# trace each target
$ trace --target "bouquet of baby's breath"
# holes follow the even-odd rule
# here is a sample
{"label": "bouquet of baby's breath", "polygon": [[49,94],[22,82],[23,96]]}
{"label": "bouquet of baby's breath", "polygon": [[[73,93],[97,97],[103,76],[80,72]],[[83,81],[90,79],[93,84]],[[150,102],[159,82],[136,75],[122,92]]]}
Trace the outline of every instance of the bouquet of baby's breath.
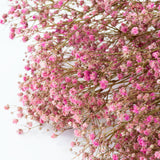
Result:
{"label": "bouquet of baby's breath", "polygon": [[[53,127],[54,131],[52,138],[56,137],[59,133],[71,128],[74,129],[75,141],[71,143],[71,147],[80,146],[80,151],[76,153],[76,157],[80,156],[84,160],[156,160],[160,159],[160,0],[129,0],[51,0],[10,0],[11,7],[8,13],[2,15],[1,24],[10,24],[10,39],[21,37],[23,42],[28,43],[28,50],[26,53],[26,73],[21,77],[23,78],[19,84],[20,91],[19,96],[22,103],[22,107],[18,107],[18,118],[12,121],[17,124],[20,118],[26,117],[28,129],[32,129],[32,124],[31,120],[38,122],[41,127],[44,124],[49,124]],[[18,132],[23,134],[23,129],[19,129]],[[9,105],[4,107],[9,110]]]}

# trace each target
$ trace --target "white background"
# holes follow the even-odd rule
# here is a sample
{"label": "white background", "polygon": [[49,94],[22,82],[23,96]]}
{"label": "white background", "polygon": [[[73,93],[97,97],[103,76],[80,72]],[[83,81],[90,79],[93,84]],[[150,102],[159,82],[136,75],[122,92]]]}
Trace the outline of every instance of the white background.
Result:
{"label": "white background", "polygon": [[[68,131],[63,134],[59,137],[55,139],[50,138],[51,134],[44,131],[39,131],[38,129],[23,135],[17,135],[16,131],[18,127],[14,124],[12,124],[12,120],[14,116],[10,114],[10,111],[4,111],[3,106],[7,104],[14,105],[20,105],[19,100],[17,95],[18,91],[18,86],[17,82],[20,80],[18,76],[24,72],[24,67],[25,63],[21,60],[24,58],[24,53],[26,49],[24,44],[18,40],[9,40],[9,30],[6,25],[0,25],[0,160],[59,160],[72,160],[73,154],[69,150],[71,141],[73,140],[73,131]],[[7,0],[0,0],[0,15],[6,11],[8,4]]]}

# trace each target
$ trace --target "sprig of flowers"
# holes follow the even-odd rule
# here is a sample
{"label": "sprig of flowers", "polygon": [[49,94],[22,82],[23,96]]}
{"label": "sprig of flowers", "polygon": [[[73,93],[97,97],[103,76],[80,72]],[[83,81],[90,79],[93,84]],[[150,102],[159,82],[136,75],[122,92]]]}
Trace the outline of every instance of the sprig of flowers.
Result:
{"label": "sprig of flowers", "polygon": [[[29,42],[28,49],[26,53],[26,73],[22,76],[22,80],[19,84],[20,91],[19,96],[23,105],[22,110],[27,110],[26,115],[30,119],[35,120],[41,125],[47,123],[51,124],[56,132],[63,132],[67,129],[73,128],[76,139],[71,143],[71,147],[79,146],[81,148],[77,156],[82,155],[81,159],[98,160],[111,159],[116,160],[121,159],[125,160],[129,159],[134,160],[155,160],[160,158],[160,92],[160,10],[160,5],[158,0],[153,1],[149,0],[140,1],[136,0],[127,1],[127,0],[63,0],[58,1],[52,0],[11,0],[11,7],[8,13],[4,14],[0,22],[5,24],[9,23],[11,25],[10,34],[11,39],[21,37],[23,42]],[[54,133],[51,138],[55,138],[58,135]],[[12,123],[18,123],[17,118]],[[7,105],[4,109],[8,109]],[[22,133],[21,129],[18,133]]]}

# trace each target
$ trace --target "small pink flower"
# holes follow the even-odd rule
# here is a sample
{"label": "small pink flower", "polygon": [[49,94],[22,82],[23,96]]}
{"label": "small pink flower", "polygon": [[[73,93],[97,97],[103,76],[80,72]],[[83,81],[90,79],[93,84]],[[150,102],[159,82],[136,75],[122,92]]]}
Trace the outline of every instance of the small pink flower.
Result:
{"label": "small pink flower", "polygon": [[37,24],[36,26],[35,24],[33,27],[33,30],[37,30],[38,28]]}
{"label": "small pink flower", "polygon": [[53,133],[51,136],[51,138],[56,138],[57,136],[57,134]]}
{"label": "small pink flower", "polygon": [[76,84],[78,82],[77,79],[73,79],[72,82],[74,84]]}
{"label": "small pink flower", "polygon": [[131,31],[132,36],[133,35],[137,35],[139,33],[138,28],[139,27],[133,27]]}
{"label": "small pink flower", "polygon": [[158,140],[158,144],[160,147],[160,140]]}
{"label": "small pink flower", "polygon": [[92,72],[91,76],[90,74],[90,79],[93,80],[95,80],[97,77],[97,72],[93,71],[95,72]]}
{"label": "small pink flower", "polygon": [[95,41],[95,39],[94,35],[89,35],[89,39],[92,41]]}
{"label": "small pink flower", "polygon": [[144,132],[144,133],[146,136],[150,135],[150,132],[152,132],[148,129],[147,128]]}
{"label": "small pink flower", "polygon": [[5,111],[6,110],[9,110],[10,106],[9,108],[9,105],[8,105],[4,106]]}
{"label": "small pink flower", "polygon": [[28,46],[27,48],[28,52],[32,52],[34,49],[34,47],[32,46]]}
{"label": "small pink flower", "polygon": [[140,157],[140,160],[148,160],[146,158],[142,157]]}
{"label": "small pink flower", "polygon": [[104,79],[100,81],[99,80],[100,86],[102,89],[106,89],[108,85],[108,81]]}
{"label": "small pink flower", "polygon": [[0,24],[4,24],[4,20],[0,19]]}
{"label": "small pink flower", "polygon": [[109,107],[109,111],[114,112],[116,109],[115,105],[113,104],[112,103]]}
{"label": "small pink flower", "polygon": [[126,55],[129,51],[129,50],[127,46],[123,46],[122,49],[122,50]]}
{"label": "small pink flower", "polygon": [[33,38],[37,41],[41,40],[40,39],[40,35],[37,35]]}
{"label": "small pink flower", "polygon": [[23,134],[23,130],[22,129],[18,129],[17,132],[19,135]]}
{"label": "small pink flower", "polygon": [[23,36],[22,39],[23,42],[27,42],[28,41],[28,37],[27,36]]}
{"label": "small pink flower", "polygon": [[133,112],[137,114],[139,113],[139,110],[137,105],[134,105],[133,108]]}
{"label": "small pink flower", "polygon": [[160,151],[156,151],[154,155],[156,159],[157,158],[160,159]]}
{"label": "small pink flower", "polygon": [[58,6],[61,7],[63,5],[63,1],[61,0],[58,2]]}
{"label": "small pink flower", "polygon": [[120,87],[119,93],[123,96],[127,96],[127,93],[125,88],[123,86],[121,89]]}
{"label": "small pink flower", "polygon": [[81,132],[78,130],[74,130],[74,135],[77,137],[81,137]]}
{"label": "small pink flower", "polygon": [[71,88],[69,92],[72,96],[73,95],[77,94],[77,92],[75,88]]}
{"label": "small pink flower", "polygon": [[142,62],[142,56],[140,55],[136,55],[136,60],[138,63]]}
{"label": "small pink flower", "polygon": [[112,157],[113,160],[118,160],[118,156],[114,154]]}
{"label": "small pink flower", "polygon": [[70,145],[72,146],[70,147],[74,147],[75,146],[75,142],[72,141]]}
{"label": "small pink flower", "polygon": [[79,27],[75,24],[74,26],[73,24],[73,30],[77,30],[78,28]]}
{"label": "small pink flower", "polygon": [[25,8],[20,11],[24,14],[28,14],[29,12],[29,10]]}
{"label": "small pink flower", "polygon": [[23,113],[18,113],[17,116],[18,118],[22,118],[23,117]]}
{"label": "small pink flower", "polygon": [[96,141],[93,141],[93,145],[97,147],[99,146],[99,144],[98,140],[94,140]]}
{"label": "small pink flower", "polygon": [[130,120],[130,115],[126,114],[125,115],[124,117],[126,121]]}
{"label": "small pink flower", "polygon": [[30,127],[32,127],[32,122],[27,122],[28,127],[32,128]]}
{"label": "small pink flower", "polygon": [[148,124],[149,123],[153,120],[153,118],[150,114],[150,116],[148,116],[146,120],[147,120]]}
{"label": "small pink flower", "polygon": [[128,60],[127,63],[127,67],[131,67],[132,65],[132,61]]}
{"label": "small pink flower", "polygon": [[39,122],[42,124],[45,122],[40,118]]}
{"label": "small pink flower", "polygon": [[136,85],[136,89],[139,90],[143,89],[142,88],[141,85],[137,83]]}
{"label": "small pink flower", "polygon": [[15,35],[14,31],[13,33],[12,31],[9,36],[10,39],[14,39]]}
{"label": "small pink flower", "polygon": [[66,77],[65,80],[67,83],[71,82],[71,78],[70,77]]}
{"label": "small pink flower", "polygon": [[18,123],[18,119],[13,119],[12,123],[13,121],[13,124],[17,124]]}
{"label": "small pink flower", "polygon": [[128,27],[124,24],[122,22],[121,27],[121,29],[120,29],[123,33],[127,33],[128,29]]}
{"label": "small pink flower", "polygon": [[92,133],[89,135],[90,139],[90,140],[94,140],[95,139],[95,135],[96,134]]}
{"label": "small pink flower", "polygon": [[154,3],[149,3],[147,6],[148,9],[150,9],[154,8]]}
{"label": "small pink flower", "polygon": [[136,72],[137,74],[141,72],[143,68],[140,66],[139,65],[136,69]]}
{"label": "small pink flower", "polygon": [[55,57],[54,56],[50,56],[49,59],[50,61],[55,62]]}
{"label": "small pink flower", "polygon": [[153,52],[152,55],[154,58],[158,59],[159,55],[159,52]]}

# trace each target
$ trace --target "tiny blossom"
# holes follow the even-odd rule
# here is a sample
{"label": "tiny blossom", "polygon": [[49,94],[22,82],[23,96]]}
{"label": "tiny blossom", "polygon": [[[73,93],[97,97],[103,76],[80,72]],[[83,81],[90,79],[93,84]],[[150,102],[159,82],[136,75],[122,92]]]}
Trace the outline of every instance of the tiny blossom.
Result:
{"label": "tiny blossom", "polygon": [[75,24],[73,27],[74,30],[77,30],[78,28],[77,24],[76,26]]}
{"label": "tiny blossom", "polygon": [[95,139],[95,134],[93,133],[90,134],[90,139],[93,140]]}
{"label": "tiny blossom", "polygon": [[50,61],[54,62],[55,61],[55,57],[54,56],[50,56],[49,59]]}
{"label": "tiny blossom", "polygon": [[5,110],[9,110],[10,106],[9,108],[9,105],[5,105],[4,108]]}
{"label": "tiny blossom", "polygon": [[13,33],[12,31],[9,36],[11,38],[9,39],[14,39],[15,35],[14,31]]}
{"label": "tiny blossom", "polygon": [[118,160],[119,159],[117,155],[114,154],[112,157],[113,160]]}
{"label": "tiny blossom", "polygon": [[152,56],[157,59],[158,59],[159,53],[158,52],[154,52],[153,54],[152,52]]}
{"label": "tiny blossom", "polygon": [[97,147],[99,146],[99,143],[96,139],[94,142],[93,140],[93,145]]}
{"label": "tiny blossom", "polygon": [[18,129],[17,132],[19,135],[23,134],[23,130],[22,129]]}
{"label": "tiny blossom", "polygon": [[71,147],[73,147],[75,146],[75,142],[71,142],[70,146],[71,144]]}
{"label": "tiny blossom", "polygon": [[160,159],[160,151],[156,151],[154,155],[156,157],[154,158]]}
{"label": "tiny blossom", "polygon": [[54,132],[51,136],[51,138],[56,138],[57,136]]}
{"label": "tiny blossom", "polygon": [[4,23],[3,19],[0,19],[0,24],[4,24]]}
{"label": "tiny blossom", "polygon": [[33,123],[32,125],[32,122],[27,122],[28,127],[32,127]]}
{"label": "tiny blossom", "polygon": [[90,35],[89,37],[91,41],[94,41],[95,40],[94,35]]}
{"label": "tiny blossom", "polygon": [[13,121],[13,124],[17,124],[18,123],[18,119],[13,119],[12,123]]}
{"label": "tiny blossom", "polygon": [[125,33],[127,33],[128,29],[128,27],[123,24],[121,24],[121,31]]}
{"label": "tiny blossom", "polygon": [[99,82],[100,83],[100,87],[103,89],[106,89],[108,85],[108,81],[104,79]]}
{"label": "tiny blossom", "polygon": [[123,46],[123,48],[122,49],[125,54],[128,53],[129,50],[127,46]]}
{"label": "tiny blossom", "polygon": [[81,132],[78,130],[74,130],[74,132],[75,136],[80,137],[81,137]]}
{"label": "tiny blossom", "polygon": [[131,31],[131,34],[136,35],[139,33],[138,28],[139,27],[133,27]]}
{"label": "tiny blossom", "polygon": [[23,117],[23,113],[18,113],[17,116],[18,118],[22,118]]}
{"label": "tiny blossom", "polygon": [[22,40],[23,42],[27,42],[28,41],[28,37],[27,36],[23,36]]}

